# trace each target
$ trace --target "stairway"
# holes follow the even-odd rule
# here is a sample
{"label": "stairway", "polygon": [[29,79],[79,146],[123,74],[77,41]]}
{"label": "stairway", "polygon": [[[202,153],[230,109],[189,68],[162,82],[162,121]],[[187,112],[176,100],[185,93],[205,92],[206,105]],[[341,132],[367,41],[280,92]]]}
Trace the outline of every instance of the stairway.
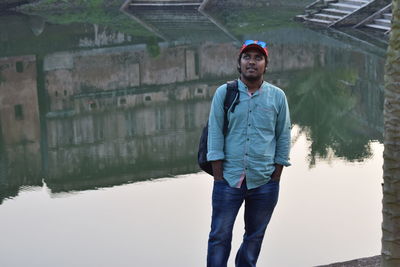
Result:
{"label": "stairway", "polygon": [[140,0],[136,1],[131,1],[129,5],[129,6],[138,7],[178,7],[176,6],[185,7],[191,6],[193,7],[197,7],[197,8],[201,5],[202,1],[203,0],[179,0],[181,1],[175,0]]}
{"label": "stairway", "polygon": [[364,25],[364,27],[367,27],[381,32],[388,33],[391,29],[392,12],[387,12],[387,13],[383,13],[380,17],[376,18],[372,21],[371,22]]}
{"label": "stairway", "polygon": [[308,23],[315,24],[328,27],[332,24],[340,20],[364,6],[374,0],[340,0],[336,1],[323,1],[327,4],[317,10],[311,10],[315,6],[311,5],[307,11],[310,14],[303,16],[298,16],[297,18],[301,17],[304,21]]}
{"label": "stairway", "polygon": [[230,40],[211,20],[200,12],[198,10],[203,1],[204,0],[128,0],[125,11],[126,12],[143,26],[157,35],[166,41],[192,42],[212,38],[223,41]]}

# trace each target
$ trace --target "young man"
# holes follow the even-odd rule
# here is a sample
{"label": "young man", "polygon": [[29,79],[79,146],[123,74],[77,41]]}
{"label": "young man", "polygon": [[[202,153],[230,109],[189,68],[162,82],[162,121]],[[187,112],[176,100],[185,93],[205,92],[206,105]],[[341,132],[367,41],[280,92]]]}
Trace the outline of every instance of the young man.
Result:
{"label": "young man", "polygon": [[244,218],[245,224],[245,232],[242,243],[236,255],[235,262],[237,267],[255,266],[259,255],[265,231],[270,219],[278,198],[280,176],[284,165],[289,167],[290,133],[291,126],[287,101],[284,91],[262,80],[268,64],[268,52],[266,42],[247,40],[240,49],[237,68],[240,74],[238,85],[240,100],[234,111],[228,110],[228,128],[227,135],[223,135],[224,112],[223,107],[227,88],[225,84],[218,88],[212,101],[209,119],[208,150],[207,159],[212,162],[214,178],[214,184],[212,196],[212,221],[208,244],[207,267],[226,267],[230,253],[233,226],[240,206],[245,202]]}

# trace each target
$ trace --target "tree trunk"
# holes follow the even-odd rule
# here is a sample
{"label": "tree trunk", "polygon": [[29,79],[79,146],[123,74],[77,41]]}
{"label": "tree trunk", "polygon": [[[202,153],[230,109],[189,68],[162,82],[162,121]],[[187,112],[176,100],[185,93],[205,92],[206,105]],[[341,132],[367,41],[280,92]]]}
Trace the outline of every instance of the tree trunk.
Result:
{"label": "tree trunk", "polygon": [[385,69],[385,91],[384,114],[384,151],[383,155],[384,159],[383,174],[384,181],[383,188],[383,212],[382,235],[382,266],[387,267],[400,266],[400,5],[400,0],[393,0],[392,11],[393,16],[392,23],[392,29],[389,44]]}

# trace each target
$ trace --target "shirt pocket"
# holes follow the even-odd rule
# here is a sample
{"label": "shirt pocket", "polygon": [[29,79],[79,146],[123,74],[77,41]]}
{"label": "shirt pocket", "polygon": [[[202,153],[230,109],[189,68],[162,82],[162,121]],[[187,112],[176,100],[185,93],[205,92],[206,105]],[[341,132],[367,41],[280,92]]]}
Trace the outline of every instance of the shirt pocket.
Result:
{"label": "shirt pocket", "polygon": [[275,130],[275,126],[277,117],[277,113],[276,109],[273,105],[269,104],[257,104],[255,107],[254,121],[253,123],[256,128],[262,130],[266,131],[271,132],[273,133]]}

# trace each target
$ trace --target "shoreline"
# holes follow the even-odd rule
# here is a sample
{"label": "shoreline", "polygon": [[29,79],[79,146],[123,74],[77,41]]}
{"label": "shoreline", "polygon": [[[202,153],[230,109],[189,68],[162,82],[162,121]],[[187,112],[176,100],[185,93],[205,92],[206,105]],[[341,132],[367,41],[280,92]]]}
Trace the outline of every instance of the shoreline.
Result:
{"label": "shoreline", "polygon": [[376,255],[376,256],[361,258],[348,261],[341,262],[328,264],[329,265],[320,265],[314,267],[380,267],[381,265],[381,257],[380,255]]}

